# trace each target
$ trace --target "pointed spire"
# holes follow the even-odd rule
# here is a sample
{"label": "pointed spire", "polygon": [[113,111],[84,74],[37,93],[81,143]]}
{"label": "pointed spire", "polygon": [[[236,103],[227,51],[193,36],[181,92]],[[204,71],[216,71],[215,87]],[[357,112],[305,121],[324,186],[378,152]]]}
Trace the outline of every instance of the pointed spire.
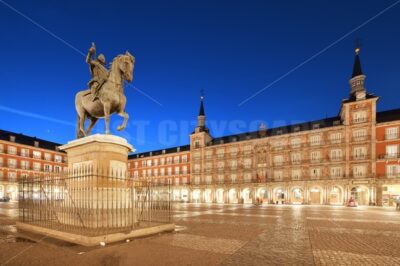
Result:
{"label": "pointed spire", "polygon": [[203,100],[204,102],[204,98],[203,94],[200,98],[201,100],[200,107],[199,116],[205,116],[204,107]]}
{"label": "pointed spire", "polygon": [[358,46],[355,50],[355,59],[353,69],[352,78],[363,75],[363,74],[362,70],[359,55],[360,49]]}

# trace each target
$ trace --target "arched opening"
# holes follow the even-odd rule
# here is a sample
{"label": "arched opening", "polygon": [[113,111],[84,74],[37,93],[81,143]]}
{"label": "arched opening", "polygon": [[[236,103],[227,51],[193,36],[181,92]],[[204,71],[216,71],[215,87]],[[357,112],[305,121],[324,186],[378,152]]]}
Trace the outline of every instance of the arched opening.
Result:
{"label": "arched opening", "polygon": [[175,201],[180,201],[180,191],[178,189],[174,189],[173,191],[173,195],[172,200]]}
{"label": "arched opening", "polygon": [[201,191],[197,189],[193,191],[192,194],[192,201],[195,203],[200,203],[201,199],[200,200]]}
{"label": "arched opening", "polygon": [[12,200],[17,200],[18,188],[16,186],[10,185],[6,187],[8,188],[7,189],[5,195],[6,196],[7,196]]}
{"label": "arched opening", "polygon": [[332,205],[342,205],[343,203],[343,190],[338,186],[333,186],[330,192],[329,197],[329,203]]}
{"label": "arched opening", "polygon": [[318,187],[314,187],[310,189],[309,193],[310,197],[309,196],[310,202],[310,204],[322,204],[322,189]]}
{"label": "arched opening", "polygon": [[212,190],[210,189],[206,189],[204,192],[204,198],[206,203],[212,203]]}
{"label": "arched opening", "polygon": [[238,203],[238,197],[236,189],[230,189],[228,195],[228,197],[229,203]]}
{"label": "arched opening", "polygon": [[187,189],[182,189],[181,192],[181,200],[184,202],[188,202],[189,200],[189,193]]}
{"label": "arched opening", "polygon": [[285,196],[284,189],[282,188],[276,188],[274,189],[273,202],[276,204],[284,204],[285,202]]}
{"label": "arched opening", "polygon": [[252,199],[251,190],[248,188],[246,188],[242,190],[242,202],[245,204],[250,204],[252,203]]}
{"label": "arched opening", "polygon": [[0,185],[0,198],[4,197],[5,195],[4,190],[4,186]]}
{"label": "arched opening", "polygon": [[257,196],[256,201],[258,197],[258,199],[259,203],[268,202],[268,193],[266,189],[264,188],[259,188],[257,192]]}
{"label": "arched opening", "polygon": [[303,204],[304,202],[304,193],[302,189],[300,188],[293,188],[292,191],[291,200],[292,204]]}
{"label": "arched opening", "polygon": [[221,189],[217,189],[216,192],[216,202],[219,203],[224,203],[224,189],[220,188]]}
{"label": "arched opening", "polygon": [[356,186],[351,189],[351,197],[357,204],[358,205],[368,205],[369,203],[369,189],[363,186]]}

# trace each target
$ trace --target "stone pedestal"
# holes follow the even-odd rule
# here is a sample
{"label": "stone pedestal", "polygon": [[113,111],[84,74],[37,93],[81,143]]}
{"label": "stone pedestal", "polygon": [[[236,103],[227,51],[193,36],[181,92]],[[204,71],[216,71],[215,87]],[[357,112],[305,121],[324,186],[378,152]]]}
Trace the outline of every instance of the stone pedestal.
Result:
{"label": "stone pedestal", "polygon": [[68,165],[68,169],[80,169],[84,167],[90,167],[96,170],[108,171],[112,170],[117,171],[127,171],[128,153],[135,151],[132,145],[131,145],[123,138],[112,135],[95,134],[94,135],[71,141],[59,148],[67,153]]}
{"label": "stone pedestal", "polygon": [[67,144],[60,147],[60,149],[66,151],[67,155],[69,170],[67,176],[63,182],[63,207],[55,212],[61,224],[65,224],[87,228],[118,228],[130,226],[136,222],[137,218],[134,210],[133,203],[135,196],[135,192],[129,179],[128,166],[128,153],[134,151],[133,147],[124,139],[118,136],[98,134],[71,141]]}

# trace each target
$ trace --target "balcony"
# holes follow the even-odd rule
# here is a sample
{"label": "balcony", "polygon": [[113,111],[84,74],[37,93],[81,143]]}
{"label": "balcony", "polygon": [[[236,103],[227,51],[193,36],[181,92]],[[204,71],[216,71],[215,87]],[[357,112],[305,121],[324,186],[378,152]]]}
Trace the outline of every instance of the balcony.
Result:
{"label": "balcony", "polygon": [[351,160],[368,160],[370,159],[370,155],[368,154],[357,154],[352,156],[351,155]]}
{"label": "balcony", "polygon": [[369,135],[365,135],[361,136],[353,136],[352,139],[353,143],[354,142],[369,141],[371,138],[371,136]]}
{"label": "balcony", "polygon": [[367,117],[359,117],[361,118],[357,118],[353,119],[353,123],[364,123],[368,121]]}
{"label": "balcony", "polygon": [[385,134],[385,140],[394,140],[399,138],[399,134],[397,133],[392,133],[390,134]]}
{"label": "balcony", "polygon": [[378,155],[378,159],[396,159],[400,158],[400,153],[385,153],[387,154],[382,154]]}

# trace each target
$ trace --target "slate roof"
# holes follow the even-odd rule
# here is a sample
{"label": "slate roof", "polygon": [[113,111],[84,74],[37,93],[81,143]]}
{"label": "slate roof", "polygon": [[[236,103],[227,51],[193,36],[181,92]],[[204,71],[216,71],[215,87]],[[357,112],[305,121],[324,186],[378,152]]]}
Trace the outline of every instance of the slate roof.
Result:
{"label": "slate roof", "polygon": [[61,144],[41,139],[35,137],[27,136],[23,134],[4,130],[0,130],[0,138],[1,140],[10,141],[10,137],[13,136],[15,137],[15,143],[26,145],[34,147],[35,141],[37,141],[39,145],[38,144],[38,148],[41,148],[49,150],[58,151],[57,147],[61,146]]}

